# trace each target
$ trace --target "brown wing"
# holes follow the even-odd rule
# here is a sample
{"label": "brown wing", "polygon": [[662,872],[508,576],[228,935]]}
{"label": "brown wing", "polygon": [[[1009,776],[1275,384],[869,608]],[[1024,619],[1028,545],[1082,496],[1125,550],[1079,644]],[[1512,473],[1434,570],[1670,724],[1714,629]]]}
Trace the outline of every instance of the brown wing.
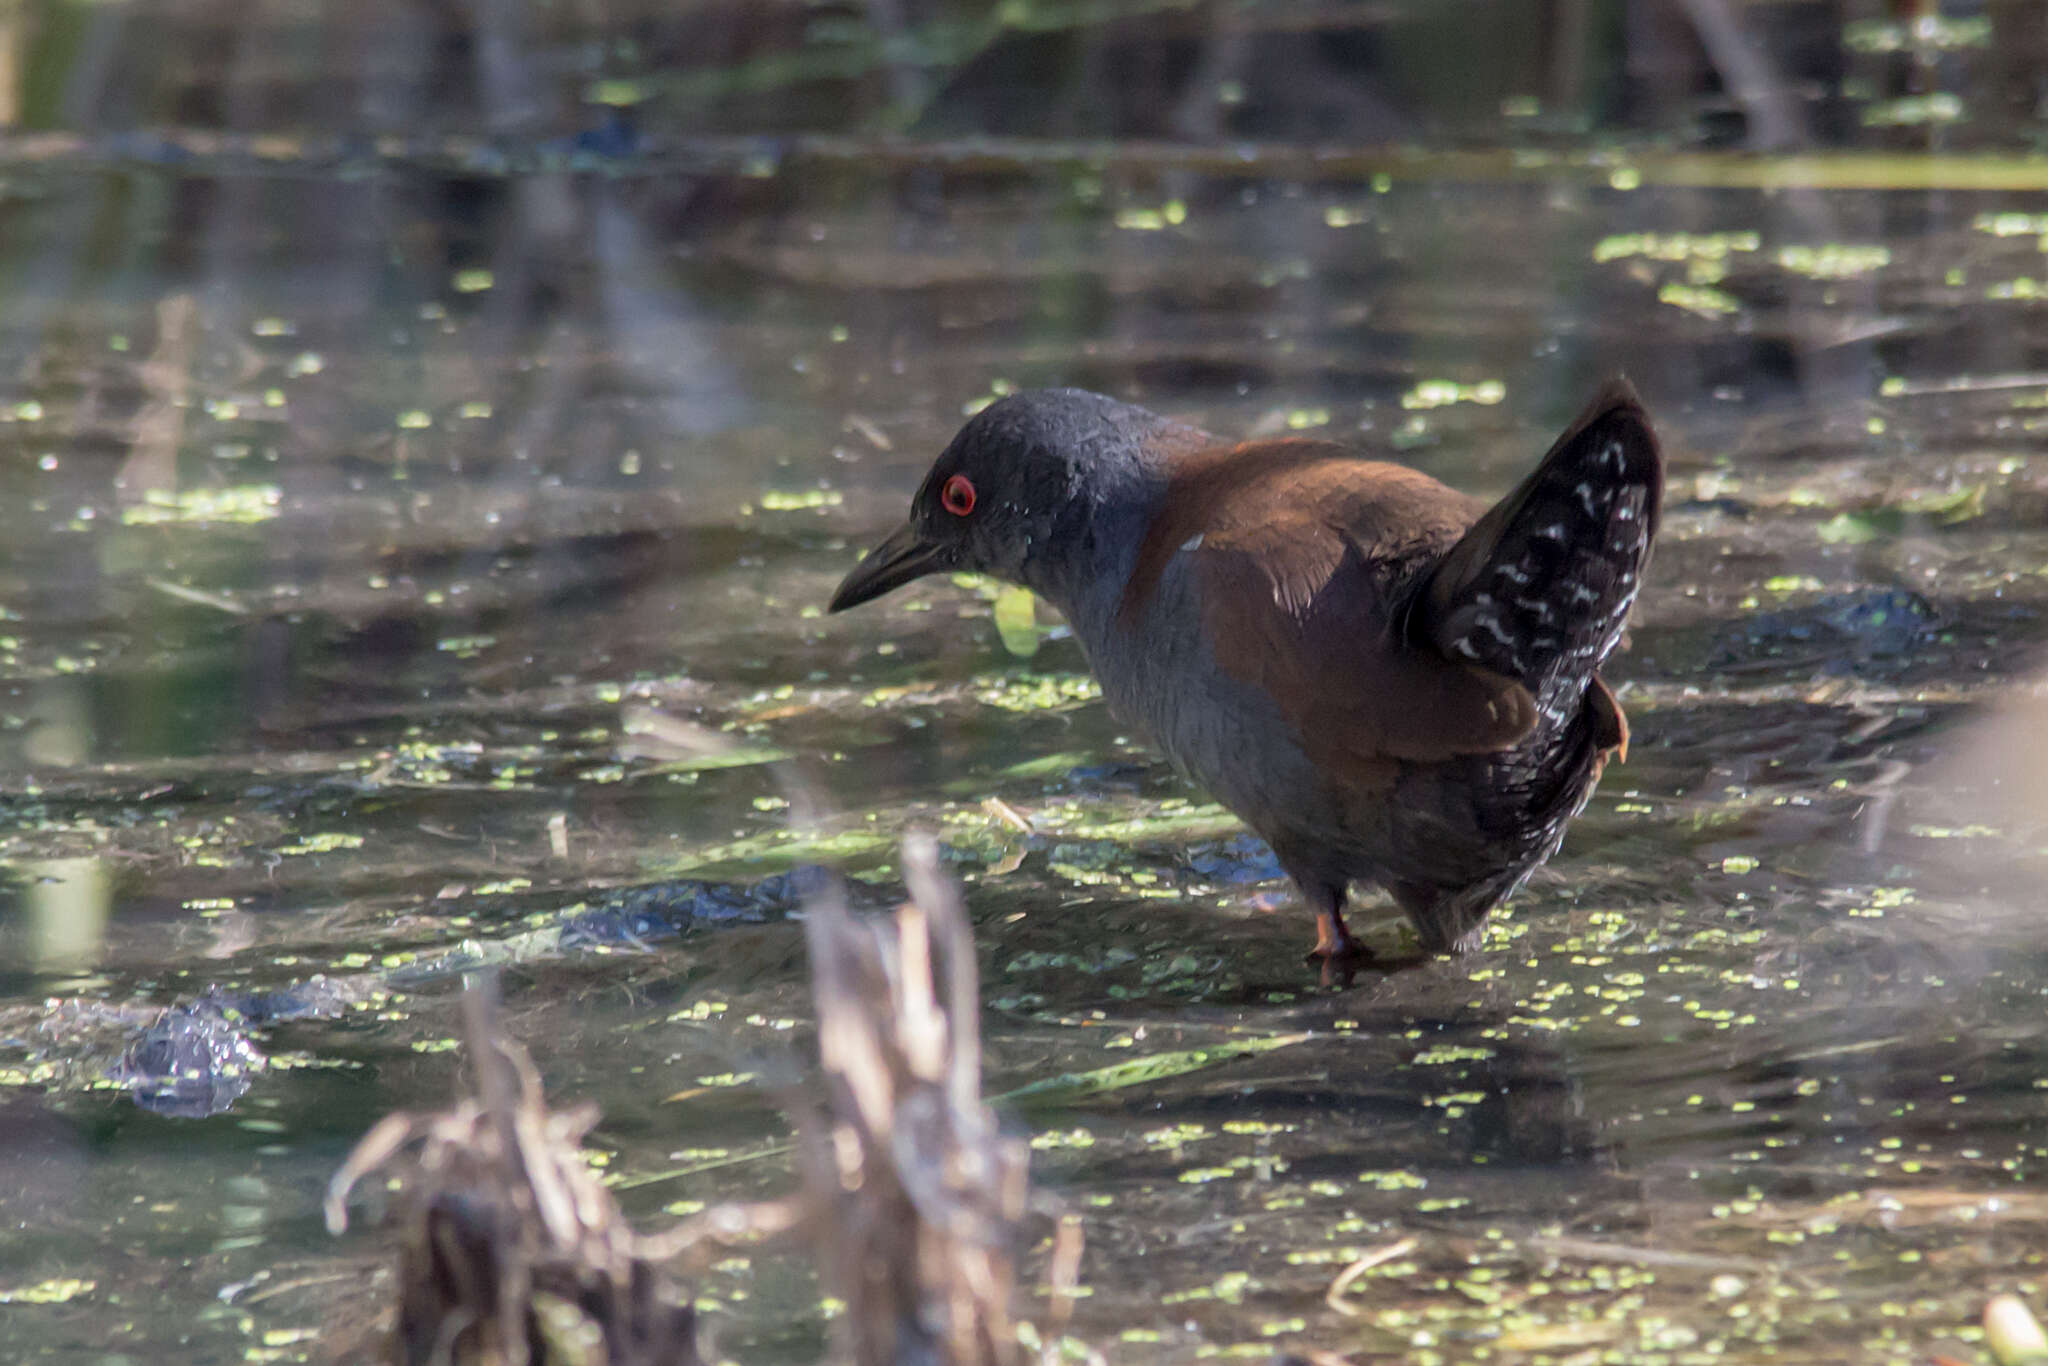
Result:
{"label": "brown wing", "polygon": [[1441,554],[1470,526],[1482,505],[1413,470],[1360,458],[1328,443],[1281,440],[1203,452],[1180,460],[1165,505],[1171,510],[1150,528],[1122,605],[1127,618],[1143,609],[1175,555],[1191,556],[1208,641],[1223,670],[1271,696],[1320,764],[1361,777],[1383,777],[1389,759],[1432,760],[1509,748],[1529,733],[1537,717],[1529,691],[1497,673],[1409,644],[1392,595],[1411,582],[1417,560]]}

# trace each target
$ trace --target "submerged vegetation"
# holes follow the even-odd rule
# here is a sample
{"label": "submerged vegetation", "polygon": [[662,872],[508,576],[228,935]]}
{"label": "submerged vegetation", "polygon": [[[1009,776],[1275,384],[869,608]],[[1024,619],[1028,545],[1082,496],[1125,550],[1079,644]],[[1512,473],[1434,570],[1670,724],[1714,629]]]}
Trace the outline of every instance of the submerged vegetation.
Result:
{"label": "submerged vegetation", "polygon": [[[455,21],[437,13],[30,4],[0,26],[0,372],[0,808],[0,1191],[10,1352],[22,1359],[334,1360],[387,1288],[367,1247],[326,1238],[316,1193],[378,1114],[444,1110],[465,974],[489,965],[546,1090],[600,1107],[561,1172],[640,1228],[785,1198],[812,1157],[783,1103],[823,1087],[802,906],[829,863],[867,914],[903,897],[902,831],[929,828],[971,919],[993,1136],[1087,1231],[1071,1285],[1037,1294],[1072,1246],[1043,1218],[1017,1244],[1026,1345],[1070,1359],[1655,1362],[2021,1360],[2044,1295],[2048,963],[2037,926],[2048,804],[2037,674],[2048,639],[2048,431],[2037,3],[1592,6],[1582,31],[1521,5],[1023,4],[662,6]],[[1065,626],[1027,596],[981,581],[925,581],[857,621],[824,617],[829,592],[969,410],[1023,386],[1083,383],[1230,433],[1312,432],[1497,492],[1598,377],[1618,368],[1645,393],[1671,448],[1665,532],[1617,680],[1636,734],[1562,851],[1466,958],[1393,967],[1326,990],[1297,958],[1305,923],[1270,855],[1111,716]],[[708,1253],[676,1281],[733,1362],[815,1361],[857,1328],[799,1246]],[[1366,900],[1354,926],[1392,965],[1409,946],[1392,908]]]}

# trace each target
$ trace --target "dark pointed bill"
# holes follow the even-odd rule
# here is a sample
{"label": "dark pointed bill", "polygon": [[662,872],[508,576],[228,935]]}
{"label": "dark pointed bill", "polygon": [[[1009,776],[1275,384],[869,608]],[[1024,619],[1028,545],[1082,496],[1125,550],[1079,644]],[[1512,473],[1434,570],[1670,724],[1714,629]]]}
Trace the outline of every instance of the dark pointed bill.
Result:
{"label": "dark pointed bill", "polygon": [[828,612],[838,612],[861,604],[944,567],[941,548],[921,539],[914,523],[906,523],[869,552],[840,584],[828,606]]}

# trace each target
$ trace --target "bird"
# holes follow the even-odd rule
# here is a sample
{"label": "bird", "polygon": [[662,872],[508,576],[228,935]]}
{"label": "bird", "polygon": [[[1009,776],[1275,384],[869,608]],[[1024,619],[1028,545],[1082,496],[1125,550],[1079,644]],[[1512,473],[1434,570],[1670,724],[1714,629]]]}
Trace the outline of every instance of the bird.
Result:
{"label": "bird", "polygon": [[973,571],[1022,585],[1063,613],[1113,712],[1263,838],[1317,920],[1312,960],[1353,965],[1373,958],[1343,918],[1352,883],[1376,883],[1408,918],[1426,956],[1477,948],[1487,917],[1554,853],[1612,757],[1627,758],[1628,719],[1600,669],[1621,641],[1657,535],[1663,462],[1649,415],[1625,378],[1603,384],[1523,481],[1491,506],[1422,472],[1319,437],[1228,439],[1100,394],[1074,388],[1013,392],[972,415],[928,471],[904,524],[868,552],[839,584],[827,610],[840,613],[934,572]]}

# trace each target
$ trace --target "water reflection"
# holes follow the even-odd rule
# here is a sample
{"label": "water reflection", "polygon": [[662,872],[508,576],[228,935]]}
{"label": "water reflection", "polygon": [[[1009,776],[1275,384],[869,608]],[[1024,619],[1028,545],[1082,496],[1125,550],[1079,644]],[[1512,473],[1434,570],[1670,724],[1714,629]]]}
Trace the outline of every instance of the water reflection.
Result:
{"label": "water reflection", "polygon": [[21,752],[28,765],[70,769],[86,763],[91,756],[95,738],[85,685],[78,679],[52,679],[35,689],[27,714]]}
{"label": "water reflection", "polygon": [[17,937],[21,944],[26,967],[31,971],[55,974],[90,967],[100,959],[110,914],[113,888],[109,870],[99,858],[84,857],[46,860],[25,860],[17,865],[20,889]]}
{"label": "water reflection", "polygon": [[[444,1101],[452,982],[475,961],[508,962],[509,1017],[563,1094],[602,1102],[604,1144],[646,1209],[777,1190],[780,1132],[759,1087],[793,1075],[807,1019],[791,865],[831,859],[893,894],[897,831],[934,825],[968,884],[986,973],[991,1074],[1037,1142],[1036,1169],[1089,1218],[1092,1286],[1073,1331],[1134,1358],[1362,1347],[1412,1359],[1492,1351],[1917,1353],[2017,1279],[2038,1236],[2043,1036],[2033,686],[2045,603],[2040,171],[2027,160],[2044,16],[2026,2],[1919,8],[1920,24],[1859,4],[1066,7],[883,6],[832,14],[735,7],[458,19],[408,6],[208,21],[202,10],[32,5],[0,15],[5,216],[0,216],[0,848],[13,884],[0,1038],[6,1169],[51,1174],[32,1254],[75,1295],[33,1325],[38,1350],[161,1354],[166,1323],[221,1355],[322,1317],[335,1266],[309,1197],[374,1113]],[[1024,664],[1005,648],[984,585],[925,584],[872,619],[826,624],[815,610],[974,402],[1007,385],[1083,382],[1226,431],[1340,435],[1476,490],[1500,489],[1601,374],[1629,370],[1671,437],[1673,496],[1623,681],[1635,749],[1481,955],[1317,992],[1268,855],[1120,730],[1057,632]],[[738,1356],[811,1358],[824,1330],[811,1282],[768,1254],[705,1274]],[[102,1280],[111,1227],[139,1265],[117,1315],[75,1285]],[[1415,1238],[1351,1292],[1355,1319],[1320,1298],[1342,1265]],[[1397,917],[1369,902],[1357,928],[1398,951]],[[267,1275],[303,1288],[219,1313]],[[722,734],[717,762],[676,736]]]}

